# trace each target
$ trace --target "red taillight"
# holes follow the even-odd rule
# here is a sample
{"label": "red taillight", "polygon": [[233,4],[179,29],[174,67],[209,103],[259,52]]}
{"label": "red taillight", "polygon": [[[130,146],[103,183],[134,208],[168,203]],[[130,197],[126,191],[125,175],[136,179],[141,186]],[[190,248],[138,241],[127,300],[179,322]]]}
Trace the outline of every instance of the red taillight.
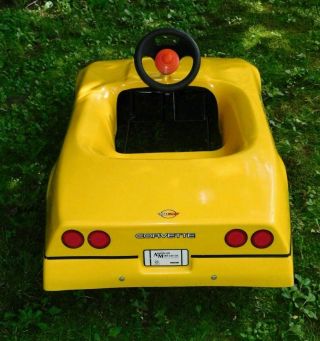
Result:
{"label": "red taillight", "polygon": [[110,243],[111,240],[109,235],[103,231],[94,231],[90,233],[88,237],[88,241],[91,246],[99,249],[107,247]]}
{"label": "red taillight", "polygon": [[235,247],[239,247],[245,244],[248,238],[246,232],[240,229],[232,229],[234,230],[230,230],[225,236],[225,241],[228,246]]}
{"label": "red taillight", "polygon": [[82,234],[78,231],[74,230],[67,230],[69,231],[65,231],[62,236],[62,241],[64,245],[70,248],[77,248],[81,246],[84,242],[84,238]]}
{"label": "red taillight", "polygon": [[274,237],[272,233],[270,231],[266,230],[258,230],[252,235],[251,239],[251,243],[257,248],[264,248],[268,247],[273,243]]}

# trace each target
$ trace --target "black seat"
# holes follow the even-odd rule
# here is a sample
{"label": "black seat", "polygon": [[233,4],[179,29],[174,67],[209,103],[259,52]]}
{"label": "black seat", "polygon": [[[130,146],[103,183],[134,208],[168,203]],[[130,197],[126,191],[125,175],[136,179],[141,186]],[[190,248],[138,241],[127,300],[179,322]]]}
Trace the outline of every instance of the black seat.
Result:
{"label": "black seat", "polygon": [[219,131],[217,102],[214,96],[209,90],[199,87],[188,87],[182,90],[167,93],[146,88],[131,89],[123,91],[119,94],[117,104],[117,131],[115,140],[116,150],[121,153],[171,152],[200,151],[208,151],[218,149],[222,146],[221,136]]}

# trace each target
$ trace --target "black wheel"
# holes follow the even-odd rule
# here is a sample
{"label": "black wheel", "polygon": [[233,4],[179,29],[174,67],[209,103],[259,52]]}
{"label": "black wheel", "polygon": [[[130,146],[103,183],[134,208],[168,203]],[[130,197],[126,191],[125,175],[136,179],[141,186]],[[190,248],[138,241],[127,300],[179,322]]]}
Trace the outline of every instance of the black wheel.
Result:
{"label": "black wheel", "polygon": [[[137,72],[143,81],[152,88],[158,90],[167,92],[179,90],[187,86],[196,76],[199,70],[201,60],[199,48],[191,36],[184,32],[183,31],[171,28],[163,28],[152,31],[148,34],[138,43],[134,57],[134,61]],[[156,65],[159,71],[163,74],[169,74],[177,68],[179,63],[179,59],[188,56],[192,57],[193,63],[190,71],[185,78],[178,82],[173,84],[164,84],[156,81],[147,74],[143,66],[142,61],[143,57],[150,57],[157,61],[157,60],[162,52],[164,58],[167,58],[169,62],[169,68],[160,68],[157,62]],[[171,36],[179,39],[177,43],[169,44],[157,44],[157,38],[164,36]],[[164,59],[164,66],[166,66],[166,59]]]}

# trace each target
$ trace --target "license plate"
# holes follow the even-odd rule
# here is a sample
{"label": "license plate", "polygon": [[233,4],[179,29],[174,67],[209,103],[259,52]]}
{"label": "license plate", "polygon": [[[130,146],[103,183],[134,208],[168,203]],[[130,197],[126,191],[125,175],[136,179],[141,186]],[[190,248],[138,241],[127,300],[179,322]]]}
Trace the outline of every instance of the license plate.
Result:
{"label": "license plate", "polygon": [[184,249],[169,250],[165,250],[161,249],[162,250],[144,250],[144,265],[147,266],[184,266],[188,265],[188,250]]}

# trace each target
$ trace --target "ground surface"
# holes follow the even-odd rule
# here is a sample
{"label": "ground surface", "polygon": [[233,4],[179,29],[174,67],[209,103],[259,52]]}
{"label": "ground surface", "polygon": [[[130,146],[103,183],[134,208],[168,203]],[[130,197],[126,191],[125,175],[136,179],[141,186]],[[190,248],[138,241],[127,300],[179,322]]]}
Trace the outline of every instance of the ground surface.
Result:
{"label": "ground surface", "polygon": [[[319,167],[320,9],[318,1],[288,0],[251,1],[247,0],[171,1],[62,0],[54,1],[0,1],[0,193],[0,340],[7,340],[182,340],[320,340],[320,270],[319,183],[320,171]],[[41,268],[45,211],[45,192],[49,171],[58,155],[72,109],[75,76],[82,66],[92,60],[125,58],[132,55],[138,38],[150,30],[161,26],[178,27],[191,33],[199,43],[202,55],[245,58],[258,67],[263,78],[263,97],[276,144],[287,166],[290,187],[296,280],[296,287],[289,289],[213,288],[180,288],[83,291],[59,293],[46,293],[42,291]]]}

